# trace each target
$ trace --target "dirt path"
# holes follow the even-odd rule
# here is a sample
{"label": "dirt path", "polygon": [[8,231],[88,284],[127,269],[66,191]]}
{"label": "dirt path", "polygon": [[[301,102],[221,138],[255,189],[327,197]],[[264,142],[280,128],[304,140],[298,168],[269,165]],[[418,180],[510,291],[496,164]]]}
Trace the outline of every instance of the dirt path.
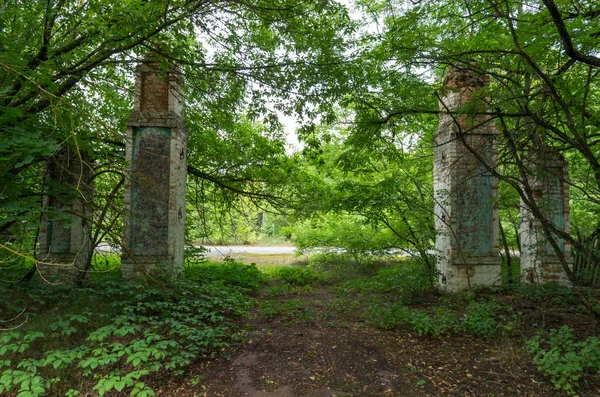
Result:
{"label": "dirt path", "polygon": [[[489,344],[481,339],[459,336],[437,339],[421,337],[406,329],[387,331],[374,329],[365,324],[353,311],[354,306],[347,298],[342,300],[326,287],[320,287],[310,292],[274,297],[262,296],[253,316],[243,326],[248,333],[246,342],[226,351],[213,360],[200,362],[183,376],[161,381],[162,396],[250,397],[437,396],[562,396],[534,368],[528,355],[513,346],[516,342],[509,340]],[[596,389],[593,394],[581,393],[580,396],[600,395]]]}

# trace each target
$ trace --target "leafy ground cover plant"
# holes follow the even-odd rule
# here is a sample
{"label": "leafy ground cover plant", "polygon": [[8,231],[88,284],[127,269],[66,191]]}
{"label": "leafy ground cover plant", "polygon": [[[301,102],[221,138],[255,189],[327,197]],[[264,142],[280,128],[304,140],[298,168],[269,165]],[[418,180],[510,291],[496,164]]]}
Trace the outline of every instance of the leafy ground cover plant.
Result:
{"label": "leafy ground cover plant", "polygon": [[[27,305],[26,320],[22,326],[0,334],[0,394],[9,393],[22,397],[43,395],[47,393],[72,396],[83,394],[103,395],[113,391],[139,396],[151,396],[155,393],[145,382],[146,377],[153,372],[167,371],[179,374],[196,358],[210,356],[242,336],[235,322],[241,317],[247,315],[251,302],[242,292],[256,289],[261,276],[253,271],[253,267],[239,264],[223,264],[224,268],[203,279],[201,284],[196,280],[173,280],[169,285],[159,284],[145,285],[123,281],[92,281],[88,287],[31,285],[27,289],[16,287],[12,292],[13,302],[22,302]],[[204,276],[204,269],[195,274]],[[240,270],[240,274],[233,275],[235,270]]]}
{"label": "leafy ground cover plant", "polygon": [[431,312],[417,309],[411,309],[401,304],[391,304],[377,305],[377,304],[370,307],[367,315],[369,323],[378,328],[391,330],[404,325],[408,326],[420,335],[437,337],[454,333],[459,330],[459,323],[457,315],[449,309],[441,307],[436,309]]}
{"label": "leafy ground cover plant", "polygon": [[289,325],[297,324],[303,321],[311,321],[314,316],[314,310],[299,299],[290,299],[282,302],[277,300],[268,300],[260,303],[260,311],[263,317],[270,319],[274,319],[277,317],[281,317],[286,324]]}
{"label": "leafy ground cover plant", "polygon": [[209,283],[215,281],[220,281],[225,285],[237,288],[247,292],[256,293],[265,281],[265,277],[257,267],[253,264],[248,265],[240,262],[232,261],[226,261],[224,262],[215,262],[197,263],[193,266],[186,268],[185,275],[186,279],[195,281],[199,283]]}
{"label": "leafy ground cover plant", "polygon": [[533,359],[539,371],[548,377],[557,388],[563,390],[570,395],[575,395],[581,378],[585,372],[600,373],[600,340],[593,336],[581,341],[576,340],[573,329],[565,325],[558,329],[551,329],[548,333],[541,332],[527,342],[528,351],[533,355]]}
{"label": "leafy ground cover plant", "polygon": [[323,280],[323,275],[312,269],[303,267],[279,267],[272,275],[273,278],[292,285],[305,286],[313,283],[318,282]]}
{"label": "leafy ground cover plant", "polygon": [[471,335],[483,337],[493,337],[502,326],[502,324],[498,321],[500,313],[503,308],[495,302],[491,301],[487,302],[471,302],[468,306],[461,322],[461,327]]}
{"label": "leafy ground cover plant", "polygon": [[506,306],[501,305],[493,301],[478,302],[474,301],[468,304],[466,309],[443,305],[435,306],[430,309],[411,308],[406,306],[399,301],[392,303],[388,302],[374,301],[367,311],[367,320],[375,327],[383,329],[393,329],[403,326],[408,326],[421,335],[437,337],[460,332],[478,337],[489,338],[496,336],[500,332],[510,332],[515,329],[515,323],[521,320],[521,314]]}
{"label": "leafy ground cover plant", "polygon": [[401,263],[379,269],[375,277],[365,278],[357,278],[346,282],[342,284],[342,288],[347,291],[353,291],[367,294],[380,293],[387,293],[392,294],[403,302],[408,304],[419,302],[428,294],[434,291],[431,281],[433,276],[421,263],[410,261],[406,261]]}

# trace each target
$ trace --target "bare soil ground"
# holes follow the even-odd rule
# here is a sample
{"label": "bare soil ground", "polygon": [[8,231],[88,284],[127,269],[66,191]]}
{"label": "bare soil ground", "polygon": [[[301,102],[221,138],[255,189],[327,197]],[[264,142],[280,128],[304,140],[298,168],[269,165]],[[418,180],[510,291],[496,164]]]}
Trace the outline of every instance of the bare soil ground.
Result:
{"label": "bare soil ground", "polygon": [[[224,351],[212,359],[197,362],[187,373],[181,376],[158,379],[152,385],[158,396],[223,397],[290,397],[461,396],[564,396],[535,367],[530,356],[523,347],[524,340],[534,334],[539,315],[534,308],[523,302],[525,334],[491,340],[459,335],[437,338],[419,336],[410,329],[378,330],[365,323],[354,309],[359,306],[350,303],[361,301],[359,296],[341,300],[330,286],[318,286],[312,290],[291,295],[267,296],[267,288],[261,295],[251,317],[240,324],[246,333],[245,341]],[[590,327],[589,319],[563,307],[552,313],[544,312],[544,322],[569,323],[573,328]],[[261,308],[266,304],[282,307],[290,299],[301,300],[303,309],[288,315],[282,310],[280,314],[268,316]],[[600,396],[600,379],[592,374],[582,381],[579,397]]]}

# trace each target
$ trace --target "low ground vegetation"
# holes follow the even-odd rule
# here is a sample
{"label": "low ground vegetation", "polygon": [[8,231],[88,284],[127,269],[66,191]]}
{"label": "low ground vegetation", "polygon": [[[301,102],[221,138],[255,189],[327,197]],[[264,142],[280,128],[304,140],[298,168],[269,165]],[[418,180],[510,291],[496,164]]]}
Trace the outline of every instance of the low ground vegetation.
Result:
{"label": "low ground vegetation", "polygon": [[[122,281],[117,258],[95,258],[96,272],[87,286],[49,285],[35,279],[28,284],[3,285],[0,296],[3,330],[0,334],[0,394],[19,397],[49,395],[126,395],[139,396],[167,395],[176,387],[180,395],[234,396],[242,386],[223,375],[236,364],[228,359],[247,353],[254,347],[273,352],[274,365],[284,369],[290,360],[312,374],[304,384],[289,376],[299,368],[273,374],[266,368],[255,376],[261,389],[272,390],[285,385],[298,392],[326,387],[348,396],[409,395],[416,392],[425,395],[502,395],[517,390],[525,395],[598,395],[600,388],[600,340],[596,337],[599,328],[571,290],[554,286],[508,286],[446,295],[432,287],[431,276],[420,263],[399,260],[357,264],[317,257],[301,266],[273,266],[246,264],[230,259],[224,262],[188,261],[184,277],[168,281],[161,278],[140,283]],[[346,351],[339,339],[342,334],[368,344],[382,356],[369,359],[386,363],[386,370],[354,362],[353,351]],[[494,394],[479,377],[489,380],[497,376],[514,376],[504,393]],[[447,372],[444,368],[450,362],[475,367]],[[308,337],[305,347],[296,337],[312,333],[319,337]],[[363,372],[350,379],[346,375],[360,366]],[[329,362],[326,376],[318,372]],[[295,344],[300,358],[292,359]],[[593,299],[595,291],[582,291]],[[483,375],[476,372],[495,367]],[[387,376],[385,383],[373,380]]]}

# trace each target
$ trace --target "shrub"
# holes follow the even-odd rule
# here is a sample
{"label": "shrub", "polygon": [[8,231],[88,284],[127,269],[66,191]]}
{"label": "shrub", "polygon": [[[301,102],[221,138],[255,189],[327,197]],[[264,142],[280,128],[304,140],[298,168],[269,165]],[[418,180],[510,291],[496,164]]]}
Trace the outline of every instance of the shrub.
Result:
{"label": "shrub", "polygon": [[410,315],[409,321],[413,329],[421,335],[426,335],[438,337],[456,332],[458,328],[458,323],[456,315],[447,309],[443,308],[436,308],[433,314],[429,314],[423,311],[413,311]]}
{"label": "shrub", "polygon": [[194,264],[207,262],[206,254],[208,251],[208,249],[202,246],[195,246],[191,245],[184,247],[184,259],[186,266],[193,266]]}
{"label": "shrub", "polygon": [[475,336],[486,337],[494,336],[500,326],[496,320],[495,313],[502,309],[500,305],[494,302],[471,302],[468,306],[461,325],[467,332]]}
{"label": "shrub", "polygon": [[416,262],[409,261],[379,270],[376,276],[368,279],[358,279],[345,282],[341,287],[348,291],[355,291],[367,293],[394,293],[402,303],[409,304],[416,303],[422,300],[425,295],[425,293],[432,290],[431,276],[429,271],[422,265]]}
{"label": "shrub", "polygon": [[264,276],[254,264],[248,265],[239,262],[231,261],[219,263],[212,262],[206,263],[198,263],[186,269],[186,278],[203,284],[217,281],[221,282],[225,285],[239,288],[244,291],[255,293],[260,289],[264,281]]}
{"label": "shrub", "polygon": [[281,267],[274,273],[274,277],[283,281],[290,284],[301,286],[307,285],[311,284],[320,280],[321,278],[319,274],[313,270],[308,268],[294,267]]}
{"label": "shrub", "polygon": [[600,340],[595,337],[589,337],[583,341],[577,342],[574,337],[572,329],[567,326],[557,329],[551,329],[547,337],[543,333],[539,333],[527,342],[528,351],[534,355],[533,359],[539,371],[550,379],[556,388],[566,391],[570,395],[575,395],[581,377],[586,370],[600,372]]}
{"label": "shrub", "polygon": [[314,316],[314,311],[311,307],[306,307],[303,301],[298,299],[292,299],[281,302],[277,300],[268,300],[261,303],[260,308],[262,314],[265,318],[272,319],[279,315],[288,324],[296,324],[302,321],[311,321]]}

